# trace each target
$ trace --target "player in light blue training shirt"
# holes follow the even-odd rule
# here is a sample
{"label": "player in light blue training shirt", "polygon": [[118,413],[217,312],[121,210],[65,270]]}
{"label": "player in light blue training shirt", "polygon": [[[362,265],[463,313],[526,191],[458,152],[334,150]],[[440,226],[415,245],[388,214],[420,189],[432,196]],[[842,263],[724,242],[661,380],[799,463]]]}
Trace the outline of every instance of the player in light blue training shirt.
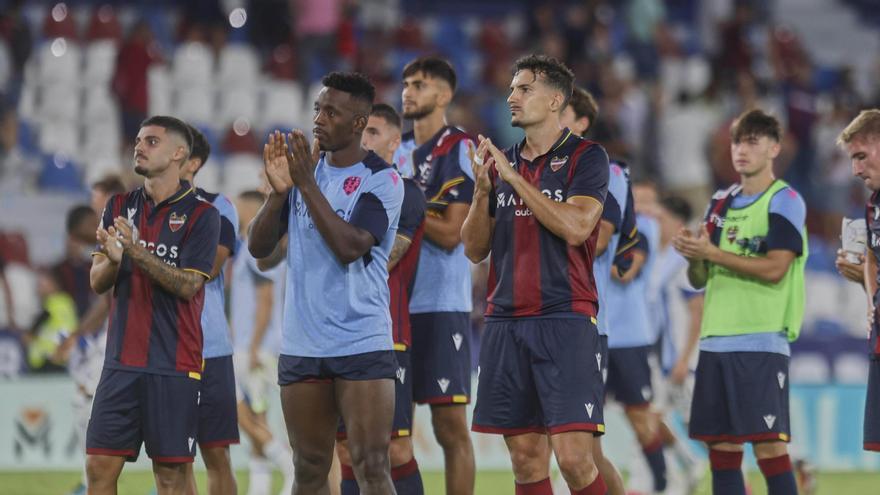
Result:
{"label": "player in light blue training shirt", "polygon": [[397,228],[404,192],[402,179],[391,166],[375,154],[362,149],[360,143],[372,106],[376,90],[363,75],[335,72],[324,77],[315,105],[312,147],[300,130],[283,137],[279,131],[271,135],[264,149],[265,172],[273,189],[254,221],[248,242],[250,253],[259,259],[271,255],[284,233],[288,233],[287,276],[281,353],[278,376],[285,419],[294,452],[295,472],[294,493],[326,493],[339,417],[345,424],[356,478],[362,490],[367,479],[375,493],[393,493],[388,453],[395,398],[394,383],[398,367],[392,345],[387,264]]}

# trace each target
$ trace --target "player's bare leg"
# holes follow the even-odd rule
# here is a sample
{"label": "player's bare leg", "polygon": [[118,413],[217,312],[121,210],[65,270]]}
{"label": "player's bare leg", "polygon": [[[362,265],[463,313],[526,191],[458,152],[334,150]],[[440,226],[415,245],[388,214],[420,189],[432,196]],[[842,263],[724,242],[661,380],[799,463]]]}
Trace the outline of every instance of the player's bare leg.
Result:
{"label": "player's bare leg", "polygon": [[599,476],[599,472],[594,460],[593,454],[594,436],[591,432],[574,431],[556,434],[550,437],[550,444],[562,474],[567,483],[572,491],[582,490],[593,483]]}
{"label": "player's bare leg", "polygon": [[294,383],[281,387],[281,403],[293,455],[295,470],[295,478],[293,495],[329,495],[327,477],[332,461],[339,414],[336,404],[333,383]]}
{"label": "player's bare leg", "polygon": [[[391,438],[389,449],[389,458],[392,469],[409,464],[414,458],[414,449],[411,436]],[[337,442],[337,456],[339,461],[342,465],[351,466],[351,459],[347,444],[347,440],[341,440]]]}
{"label": "player's bare leg", "polygon": [[395,398],[394,381],[390,379],[367,380],[359,381],[335,379],[336,396],[346,428],[347,442],[353,469],[362,495],[386,495],[395,493],[390,473],[389,446],[393,419]]}
{"label": "player's bare leg", "polygon": [[475,463],[473,447],[470,436],[470,431],[467,423],[466,406],[458,404],[454,405],[431,405],[433,431],[438,442],[444,452],[446,493],[450,495],[468,495],[474,493],[475,473]]}
{"label": "player's bare leg", "polygon": [[651,472],[655,491],[665,491],[667,484],[667,470],[663,453],[663,442],[660,431],[660,418],[648,403],[646,406],[626,407],[625,413],[635,433]]}
{"label": "player's bare leg", "polygon": [[125,462],[125,458],[120,456],[91,455],[87,455],[86,464],[86,470],[88,482],[88,495],[115,495],[117,492],[117,482]]}
{"label": "player's bare leg", "polygon": [[510,455],[515,481],[519,485],[531,484],[541,482],[549,479],[549,464],[551,452],[549,441],[545,434],[535,433],[526,433],[524,434],[504,437]]}
{"label": "player's bare leg", "polygon": [[237,492],[237,486],[234,474],[231,467],[230,451],[228,446],[221,446],[223,447],[202,448],[201,452],[207,471],[207,490],[209,495],[235,495]]}
{"label": "player's bare leg", "polygon": [[341,495],[341,484],[342,480],[340,460],[338,455],[334,455],[332,459],[331,468],[328,477],[328,482],[330,495]]}
{"label": "player's bare leg", "polygon": [[608,489],[608,495],[626,495],[625,487],[621,475],[614,465],[604,454],[602,447],[601,437],[595,437],[593,445],[593,455],[595,463],[600,474],[605,482]]}
{"label": "player's bare leg", "polygon": [[186,473],[187,465],[192,463],[165,463],[153,461],[153,468],[154,478],[158,495],[182,495],[186,493],[187,487],[187,480]]}

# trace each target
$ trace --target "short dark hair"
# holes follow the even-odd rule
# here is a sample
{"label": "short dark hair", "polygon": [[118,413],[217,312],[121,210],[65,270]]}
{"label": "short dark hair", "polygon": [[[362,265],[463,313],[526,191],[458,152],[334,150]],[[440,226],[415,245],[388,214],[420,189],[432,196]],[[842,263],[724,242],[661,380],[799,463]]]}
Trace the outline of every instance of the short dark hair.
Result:
{"label": "short dark hair", "polygon": [[454,93],[457,86],[457,75],[451,63],[445,59],[437,56],[423,56],[412,61],[405,66],[402,74],[403,78],[409,77],[420,72],[429,77],[443,80],[448,83]]}
{"label": "short dark hair", "polygon": [[195,127],[189,124],[187,125],[192,136],[192,146],[190,155],[190,159],[196,158],[201,161],[200,168],[206,163],[210,155],[211,149],[210,145],[205,135]]}
{"label": "short dark hair", "polygon": [[680,219],[684,223],[688,223],[691,219],[693,215],[693,210],[689,203],[684,199],[680,197],[672,195],[662,197],[659,201],[660,205],[674,216]]}
{"label": "short dark hair", "polygon": [[97,215],[91,207],[87,205],[76,205],[69,210],[66,219],[66,232],[71,235],[84,221],[90,217],[96,217]]}
{"label": "short dark hair", "polygon": [[571,107],[577,119],[585,117],[588,119],[589,123],[587,130],[591,127],[598,117],[599,111],[598,104],[592,94],[582,88],[575,86],[567,105]]}
{"label": "short dark hair", "polygon": [[265,195],[257,190],[247,190],[240,193],[239,196],[240,199],[258,202],[263,202],[265,199]]}
{"label": "short dark hair", "polygon": [[551,56],[533,54],[521,58],[516,61],[514,67],[514,74],[523,70],[528,70],[533,72],[537,76],[541,75],[545,78],[545,83],[559,90],[563,94],[564,98],[562,108],[567,104],[572,95],[574,83],[574,73],[564,64]]}
{"label": "short dark hair", "polygon": [[140,126],[142,128],[148,126],[157,126],[162,127],[168,132],[177,134],[184,139],[189,153],[191,153],[193,148],[193,137],[190,131],[190,126],[181,120],[171,116],[152,116],[143,121]]}
{"label": "short dark hair", "polygon": [[778,119],[771,115],[759,109],[753,109],[743,113],[735,120],[731,126],[730,133],[732,142],[737,143],[743,139],[752,136],[760,137],[765,136],[778,142],[781,142],[782,134],[781,125]]}
{"label": "short dark hair", "polygon": [[376,116],[385,120],[388,124],[398,128],[399,130],[402,126],[402,122],[400,116],[394,108],[385,103],[378,103],[373,105],[371,112],[371,116]]}
{"label": "short dark hair", "polygon": [[368,78],[362,74],[353,72],[331,72],[322,78],[322,84],[324,87],[331,88],[350,94],[352,98],[360,100],[366,103],[371,107],[375,97],[375,88]]}
{"label": "short dark hair", "polygon": [[106,194],[120,194],[126,192],[126,188],[123,182],[119,176],[114,174],[111,174],[103,177],[92,185],[92,189],[98,190]]}

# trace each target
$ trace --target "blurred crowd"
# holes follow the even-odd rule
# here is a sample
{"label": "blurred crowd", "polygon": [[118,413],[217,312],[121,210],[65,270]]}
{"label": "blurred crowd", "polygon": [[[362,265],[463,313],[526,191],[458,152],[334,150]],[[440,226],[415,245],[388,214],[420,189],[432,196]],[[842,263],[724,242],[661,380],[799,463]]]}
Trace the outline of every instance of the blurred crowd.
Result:
{"label": "blurred crowd", "polygon": [[[95,182],[108,174],[119,175],[128,187],[135,184],[128,157],[140,120],[162,108],[173,113],[205,92],[174,80],[186,69],[196,70],[188,54],[195,49],[212,57],[210,108],[188,119],[205,132],[217,154],[213,164],[221,178],[202,186],[235,193],[235,187],[253,187],[243,178],[259,167],[259,150],[267,129],[279,125],[310,127],[311,89],[323,73],[337,69],[362,71],[376,84],[380,98],[399,108],[401,69],[418,54],[441,53],[456,66],[460,83],[449,121],[474,135],[481,133],[506,146],[522,138],[520,130],[512,127],[506,101],[513,60],[525,53],[541,52],[565,61],[576,74],[578,84],[594,94],[601,110],[589,137],[603,144],[614,158],[626,162],[636,180],[648,181],[687,200],[695,212],[702,211],[713,191],[734,181],[728,129],[733,117],[756,105],[771,111],[783,121],[786,133],[777,172],[806,197],[812,257],[810,268],[831,271],[842,216],[861,216],[865,197],[862,185],[851,178],[848,158],[833,144],[838,132],[860,109],[880,105],[880,85],[858,84],[855,58],[841,58],[838,67],[818,64],[799,35],[776,11],[777,1],[747,0],[536,0],[433,3],[415,0],[208,0],[137,2],[36,2],[0,1],[0,194],[51,194],[59,189],[84,198]],[[16,235],[0,235],[5,271],[0,291],[0,328],[32,329],[39,325],[71,331],[88,281],[78,279],[76,263],[87,263],[93,216],[69,212],[65,262],[74,267],[65,270],[47,269],[27,283],[16,271]],[[55,115],[74,87],[84,93],[76,112],[86,112],[89,118],[75,125],[77,153],[58,153],[54,147],[71,131],[53,130],[63,118]],[[61,59],[76,45],[85,53],[75,74],[86,79],[51,81],[54,59],[40,61],[43,51]],[[169,69],[175,97],[159,95],[156,69]],[[244,58],[225,69],[232,48],[245,47],[255,58]],[[34,308],[14,300],[29,291],[40,296]],[[106,87],[111,105],[89,104],[102,98],[91,86]],[[51,368],[51,359],[29,361],[31,368]],[[475,307],[482,308],[483,289],[475,287]],[[51,88],[60,84],[70,88],[57,97]],[[266,91],[248,93],[251,84],[262,84]],[[839,8],[857,8],[859,2],[837,3]],[[238,106],[236,94],[255,103]],[[96,136],[88,129],[111,123]],[[265,117],[266,112],[290,116],[286,119]],[[277,94],[292,94],[295,98],[275,99]],[[100,46],[114,47],[103,56]],[[112,148],[105,157],[101,143]]]}

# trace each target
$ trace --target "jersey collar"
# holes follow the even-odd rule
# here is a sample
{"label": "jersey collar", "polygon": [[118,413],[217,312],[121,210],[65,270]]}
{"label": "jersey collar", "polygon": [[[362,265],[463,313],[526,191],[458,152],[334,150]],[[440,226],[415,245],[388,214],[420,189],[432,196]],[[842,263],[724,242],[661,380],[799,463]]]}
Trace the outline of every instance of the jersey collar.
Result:
{"label": "jersey collar", "polygon": [[[170,197],[155,206],[153,210],[157,210],[167,205],[170,205],[180,201],[190,194],[194,192],[194,188],[188,181],[180,180],[178,190]],[[142,188],[142,194],[146,202],[152,202],[152,200],[146,193],[145,188]]]}
{"label": "jersey collar", "polygon": [[523,158],[522,159],[521,152],[527,142],[525,138],[516,146],[515,155],[518,160],[522,160],[531,163],[542,157],[549,155],[553,153],[563,146],[573,135],[573,134],[567,127],[562,129],[562,132],[560,137],[547,152],[530,161]]}

